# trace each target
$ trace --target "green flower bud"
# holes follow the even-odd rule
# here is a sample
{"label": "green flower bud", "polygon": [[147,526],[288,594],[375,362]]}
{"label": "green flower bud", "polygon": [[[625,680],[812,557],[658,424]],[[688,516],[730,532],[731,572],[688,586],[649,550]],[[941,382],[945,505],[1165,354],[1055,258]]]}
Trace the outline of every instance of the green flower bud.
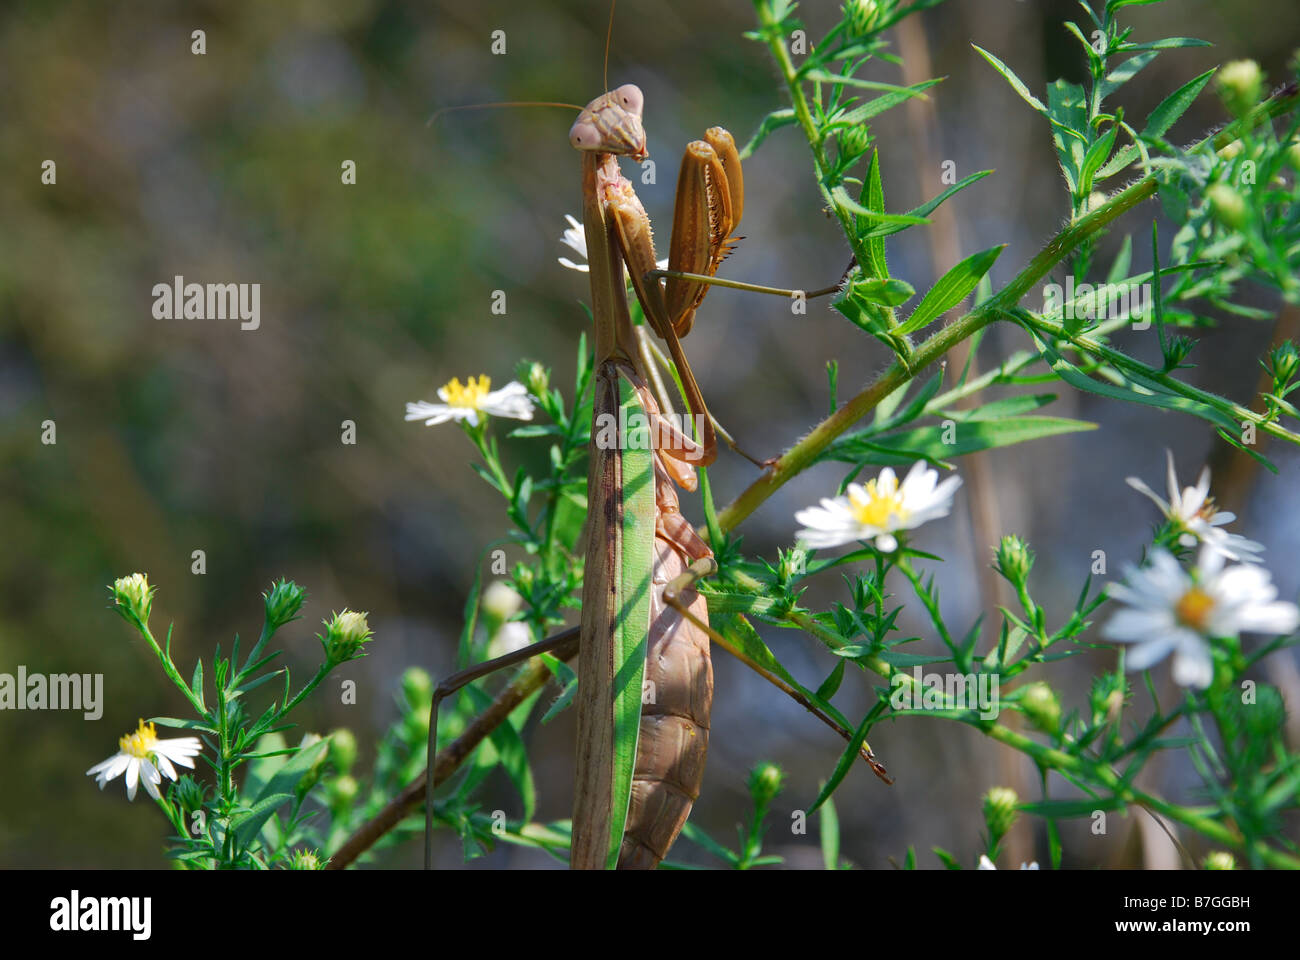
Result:
{"label": "green flower bud", "polygon": [[1126,680],[1114,674],[1105,674],[1094,679],[1090,695],[1090,703],[1092,711],[1092,725],[1098,725],[1104,722],[1113,722],[1121,710],[1126,696]]}
{"label": "green flower bud", "polygon": [[1300,140],[1290,144],[1286,151],[1287,161],[1293,169],[1300,171]]}
{"label": "green flower bud", "polygon": [[202,808],[205,796],[205,788],[190,775],[186,774],[178,779],[172,787],[170,792],[172,800],[188,815]]}
{"label": "green flower bud", "polygon": [[1255,702],[1242,704],[1241,708],[1243,721],[1248,735],[1252,740],[1267,741],[1281,730],[1286,720],[1286,708],[1281,695],[1277,688],[1268,684],[1259,684],[1255,693]]}
{"label": "green flower bud", "polygon": [[802,548],[794,547],[788,551],[779,553],[778,573],[781,584],[790,584],[807,576],[807,564],[808,552]]}
{"label": "green flower bud", "polygon": [[355,735],[347,728],[339,728],[331,733],[329,737],[330,743],[327,754],[328,759],[334,770],[341,774],[346,774],[350,771],[356,759],[358,746]]}
{"label": "green flower bud", "polygon": [[304,849],[297,849],[294,852],[290,862],[289,869],[294,870],[317,870],[322,869],[317,852]]}
{"label": "green flower bud", "polygon": [[1018,795],[1013,789],[1004,787],[993,787],[986,793],[983,803],[983,811],[992,846],[996,846],[1011,828],[1018,816],[1017,806],[1018,802]]}
{"label": "green flower bud", "polygon": [[273,582],[270,590],[264,594],[265,619],[269,629],[273,631],[296,619],[299,611],[307,596],[306,591],[293,582],[282,579]]}
{"label": "green flower bud", "polygon": [[336,665],[364,656],[362,646],[373,638],[366,619],[367,613],[351,611],[345,608],[341,613],[336,613],[331,621],[323,621],[327,629],[325,637],[320,638],[329,662]]}
{"label": "green flower bud", "polygon": [[995,566],[999,573],[1017,588],[1025,583],[1034,564],[1034,555],[1023,539],[1015,535],[1007,535],[1002,537],[995,556]]}
{"label": "green flower bud", "polygon": [[1050,686],[1044,682],[1037,682],[1025,686],[1021,699],[1021,706],[1025,715],[1034,726],[1042,732],[1054,735],[1059,732],[1061,712],[1059,700]]}
{"label": "green flower bud", "polygon": [[840,131],[839,136],[839,142],[841,153],[847,156],[856,157],[862,155],[871,147],[872,139],[869,130],[865,125],[855,125]]}
{"label": "green flower bud", "polygon": [[427,710],[432,701],[434,686],[431,676],[426,670],[417,666],[411,666],[403,674],[401,680],[401,686],[404,698],[409,706],[416,709],[423,708]]}
{"label": "green flower bud", "polygon": [[157,589],[149,585],[146,574],[136,573],[116,580],[111,590],[117,612],[130,622],[134,622],[143,627],[147,625],[151,611],[152,598]]}
{"label": "green flower bud", "polygon": [[784,773],[780,767],[772,763],[760,763],[751,770],[748,780],[747,785],[755,804],[759,806],[767,806],[778,794],[783,787]]}
{"label": "green flower bud", "polygon": [[1259,64],[1251,59],[1229,62],[1220,68],[1217,79],[1220,94],[1225,103],[1233,113],[1239,116],[1245,114],[1259,102],[1262,90],[1263,79]]}
{"label": "green flower bud", "polygon": [[1272,348],[1269,352],[1266,368],[1271,375],[1274,383],[1274,392],[1278,393],[1286,387],[1300,370],[1300,353],[1293,342],[1286,340]]}
{"label": "green flower bud", "polygon": [[1224,225],[1230,228],[1239,228],[1245,222],[1247,213],[1245,201],[1236,190],[1225,184],[1216,184],[1209,187],[1206,194],[1216,218]]}
{"label": "green flower bud", "polygon": [[[319,756],[308,771],[297,783],[295,789],[299,796],[305,795],[321,778],[324,772],[328,757],[328,748],[319,754]],[[323,738],[318,734],[309,732],[304,735],[298,747],[299,752],[305,751],[321,742]]]}
{"label": "green flower bud", "polygon": [[528,390],[532,395],[540,400],[545,399],[549,392],[549,371],[540,362],[533,362],[528,366],[525,379]]}
{"label": "green flower bud", "polygon": [[1207,870],[1236,870],[1236,865],[1235,857],[1230,852],[1224,851],[1212,851],[1203,859],[1203,868]]}
{"label": "green flower bud", "polygon": [[345,775],[328,782],[328,807],[337,813],[348,809],[355,801],[359,793],[359,783],[349,775]]}
{"label": "green flower bud", "polygon": [[869,36],[884,19],[894,6],[893,0],[849,0],[842,8],[845,21],[848,27],[849,37],[858,38]]}

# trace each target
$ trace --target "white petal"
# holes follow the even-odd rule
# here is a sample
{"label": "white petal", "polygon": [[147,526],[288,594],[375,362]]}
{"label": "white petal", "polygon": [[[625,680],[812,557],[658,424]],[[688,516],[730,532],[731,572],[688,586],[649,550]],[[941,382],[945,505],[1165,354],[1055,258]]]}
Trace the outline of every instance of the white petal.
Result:
{"label": "white petal", "polygon": [[1125,661],[1126,669],[1130,671],[1139,671],[1147,669],[1170,653],[1176,645],[1174,637],[1169,634],[1163,634],[1144,641],[1129,649]]}
{"label": "white petal", "polygon": [[884,553],[892,553],[898,548],[898,540],[892,535],[885,533],[877,536],[874,541],[876,548]]}
{"label": "white petal", "polygon": [[1300,609],[1293,603],[1279,601],[1250,607],[1238,613],[1238,620],[1241,630],[1279,635],[1291,634],[1300,624]]}
{"label": "white petal", "polygon": [[1169,493],[1171,506],[1177,508],[1181,506],[1180,502],[1179,489],[1176,477],[1175,465],[1172,451],[1166,448],[1167,462],[1167,488]]}
{"label": "white petal", "polygon": [[159,750],[155,755],[159,772],[174,781],[178,779],[177,772],[167,757]]}
{"label": "white petal", "polygon": [[138,758],[132,757],[129,761],[126,772],[126,783],[128,799],[133,801],[136,794],[139,779],[140,769],[140,762]]}
{"label": "white petal", "polygon": [[1162,608],[1152,609],[1128,608],[1117,611],[1106,624],[1102,632],[1102,637],[1119,642],[1133,643],[1145,641],[1151,637],[1153,633],[1171,628],[1173,624],[1173,617],[1167,609]]}
{"label": "white petal", "polygon": [[1136,477],[1129,477],[1125,480],[1130,486],[1155,502],[1160,508],[1163,513],[1168,514],[1171,508],[1169,503],[1159,496],[1148,486],[1143,481]]}
{"label": "white petal", "polygon": [[86,771],[87,775],[103,773],[106,779],[112,779],[120,775],[126,766],[128,755],[119,752]]}
{"label": "white petal", "polygon": [[1209,687],[1213,677],[1213,666],[1208,646],[1200,642],[1192,644],[1183,644],[1175,654],[1173,664],[1173,677],[1177,685],[1202,689]]}
{"label": "white petal", "polygon": [[797,540],[809,549],[820,549],[833,547],[857,541],[861,538],[856,531],[846,530],[835,531],[801,530],[796,535]]}
{"label": "white petal", "polygon": [[987,855],[981,854],[977,870],[997,870],[996,866],[990,861]]}

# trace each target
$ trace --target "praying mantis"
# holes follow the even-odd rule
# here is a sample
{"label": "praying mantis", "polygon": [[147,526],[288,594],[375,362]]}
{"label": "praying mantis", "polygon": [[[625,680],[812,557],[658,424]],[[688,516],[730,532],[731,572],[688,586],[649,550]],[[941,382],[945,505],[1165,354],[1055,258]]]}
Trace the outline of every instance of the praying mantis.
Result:
{"label": "praying mantis", "polygon": [[[711,547],[681,514],[676,489],[696,490],[696,467],[708,466],[717,456],[717,433],[681,344],[721,262],[732,249],[744,202],[742,166],[732,135],[716,126],[686,148],[678,178],[667,270],[657,269],[650,221],[618,158],[646,159],[642,90],[628,83],[599,96],[582,109],[568,136],[579,153],[595,347],[593,426],[589,461],[582,612],[578,646],[577,751],[570,867],[577,869],[652,869],[662,861],[687,820],[703,780],[713,686],[709,639],[723,640],[709,625],[707,603],[695,584],[718,569]],[[694,438],[661,413],[641,358],[645,357],[629,312],[624,268],[650,328],[666,345],[696,427]],[[571,630],[457,675],[440,684],[431,709],[427,796],[432,796],[438,704],[443,697],[485,673],[573,643]],[[431,864],[432,803],[426,803],[426,865]],[[790,297],[798,292],[726,282],[730,285]]]}

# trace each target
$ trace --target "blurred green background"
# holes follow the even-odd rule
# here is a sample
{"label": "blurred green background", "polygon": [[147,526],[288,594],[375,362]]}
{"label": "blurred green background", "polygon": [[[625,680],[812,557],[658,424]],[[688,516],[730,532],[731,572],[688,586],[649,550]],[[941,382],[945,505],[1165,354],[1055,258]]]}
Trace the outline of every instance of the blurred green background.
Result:
{"label": "blurred green background", "polygon": [[[179,714],[184,706],[142,643],[107,608],[106,584],[137,569],[158,585],[154,629],[173,620],[181,667],[261,625],[260,591],[283,574],[311,591],[305,619],[280,633],[296,676],[315,664],[317,621],[344,605],[368,611],[377,637],[369,657],[340,671],[359,685],[355,707],[327,689],[300,713],[301,730],[355,729],[365,770],[406,665],[448,671],[476,558],[507,526],[497,498],[468,467],[472,448],[458,430],[403,423],[403,407],[456,376],[487,373],[501,386],[520,358],[539,359],[570,385],[587,280],[556,265],[565,213],[580,214],[578,167],[563,110],[484,110],[425,122],[436,107],[508,99],[587,101],[602,91],[605,1],[76,3],[17,0],[0,11],[0,526],[0,671],[104,673],[104,717],[87,722],[77,713],[0,713],[0,867],[161,867],[166,824],[144,797],[129,805],[118,782],[101,794],[85,774],[141,716]],[[876,127],[889,210],[905,210],[942,189],[940,163],[953,159],[959,177],[990,166],[998,172],[946,205],[943,218],[891,241],[893,272],[923,289],[962,254],[1009,241],[992,277],[1004,283],[1069,216],[1046,127],[969,47],[972,41],[1004,58],[1036,92],[1058,75],[1083,80],[1082,58],[1060,23],[1080,13],[1072,1],[952,0],[895,33],[914,79],[944,74],[929,105],[889,112]],[[1133,473],[1160,487],[1165,446],[1174,450],[1183,476],[1212,461],[1221,499],[1243,515],[1237,530],[1264,542],[1284,596],[1298,591],[1300,456],[1272,447],[1281,476],[1263,475],[1217,448],[1201,422],[1100,403],[1064,391],[1052,412],[1097,420],[1103,428],[960,463],[967,480],[952,520],[926,527],[919,544],[948,558],[939,575],[947,616],[964,626],[980,613],[993,535],[1018,531],[1038,550],[1037,596],[1059,609],[1075,597],[1096,548],[1118,564],[1136,558],[1155,515],[1122,481]],[[747,140],[763,113],[784,103],[764,48],[740,36],[753,25],[749,2],[621,2],[615,19],[608,80],[640,84],[658,183],[638,188],[665,243],[682,146],[715,123]],[[784,301],[720,289],[710,296],[686,345],[712,410],[749,450],[774,456],[825,414],[825,361],[839,359],[842,397],[866,383],[889,357],[822,303],[793,318]],[[846,857],[867,868],[940,844],[972,865],[979,851],[981,793],[999,783],[1033,794],[1031,770],[957,724],[911,721],[875,730],[870,740],[898,782],[888,789],[861,766],[837,793]],[[695,822],[725,839],[745,813],[744,774],[758,760],[775,760],[791,773],[768,842],[792,867],[820,864],[816,835],[790,837],[787,811],[809,805],[843,744],[724,653],[717,655],[712,751]],[[812,289],[838,279],[849,253],[818,199],[804,145],[792,127],[775,134],[746,167],[745,240],[723,270],[735,279]],[[1183,34],[1214,40],[1216,47],[1164,53],[1120,98],[1130,115],[1143,116],[1172,89],[1216,63],[1249,55],[1277,82],[1300,41],[1294,0],[1174,0],[1125,11],[1140,40]],[[261,283],[261,329],[241,332],[237,320],[154,320],[151,288],[180,274],[190,281]],[[1249,403],[1273,326],[1230,319],[1199,349],[1191,381]],[[1163,865],[1174,848],[1137,813],[1095,837],[1080,823],[1064,831],[1068,865]],[[824,464],[786,487],[741,528],[747,550],[770,558],[793,538],[793,512],[831,490],[840,468]],[[533,732],[540,820],[567,817],[571,800],[572,717]],[[831,663],[811,640],[785,631],[767,639],[802,680],[816,685]],[[1153,764],[1144,785],[1185,800],[1197,784],[1190,768]],[[753,466],[725,453],[712,476],[721,503],[753,479]],[[1208,92],[1172,133],[1186,141],[1226,119]],[[1052,677],[1076,704],[1101,653],[1065,663]],[[1012,834],[1006,864],[1044,855],[1042,833],[1026,820]],[[545,855],[506,847],[474,866],[547,866]],[[982,362],[1025,345],[1019,331],[998,328],[986,339]],[[812,1],[801,8],[814,37],[834,20],[839,5]],[[1288,653],[1273,669],[1296,714],[1297,668]],[[839,694],[851,716],[869,701],[860,677]],[[1142,238],[1158,208],[1149,204],[1125,222]],[[844,588],[830,577],[807,597],[824,605]],[[1146,358],[1156,352],[1150,333],[1120,340]],[[459,864],[459,841],[441,837],[440,864]],[[404,848],[379,862],[412,866],[419,853]],[[898,83],[899,69],[880,62],[867,75]],[[506,31],[507,54],[490,54],[491,31]],[[494,289],[507,291],[507,315],[490,313]],[[41,185],[41,163],[57,162],[57,185]],[[518,806],[504,781],[492,786],[512,814]],[[206,31],[206,55],[191,54],[192,30]],[[356,185],[340,184],[343,161],[356,161]],[[342,421],[356,422],[357,444],[340,443]],[[40,443],[44,420],[56,421],[57,444]],[[207,573],[191,574],[192,551],[202,549]],[[708,862],[683,842],[673,856]],[[1118,233],[1100,247],[1108,264]]]}

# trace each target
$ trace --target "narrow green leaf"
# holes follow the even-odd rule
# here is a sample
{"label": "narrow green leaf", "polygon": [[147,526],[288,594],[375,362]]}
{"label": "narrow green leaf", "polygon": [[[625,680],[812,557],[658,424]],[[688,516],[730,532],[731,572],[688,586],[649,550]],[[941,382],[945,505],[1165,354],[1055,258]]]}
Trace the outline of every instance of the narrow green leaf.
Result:
{"label": "narrow green leaf", "polygon": [[1130,385],[1120,386],[1089,377],[1067,360],[1035,332],[1030,332],[1040,352],[1056,374],[1067,383],[1081,390],[1109,398],[1188,413],[1232,431],[1237,429],[1235,422],[1215,408],[1194,399],[1170,393],[1162,386],[1153,387],[1140,382],[1141,378],[1129,373]]}
{"label": "narrow green leaf", "polygon": [[772,111],[763,118],[758,128],[748,143],[744,147],[740,154],[742,159],[750,157],[772,132],[783,127],[795,124],[798,120],[792,106]]}
{"label": "narrow green leaf", "polygon": [[823,786],[816,799],[806,813],[810,815],[818,810],[830,797],[856,762],[867,732],[873,721],[873,714],[868,712],[856,729],[853,736],[842,753],[830,778]]}
{"label": "narrow green leaf", "polygon": [[[904,88],[915,93],[892,92],[881,95],[848,111],[836,119],[831,126],[835,127],[841,124],[854,125],[862,123],[906,101],[915,95],[941,82],[944,78],[935,78]],[[792,116],[789,122],[794,122],[793,108],[787,108]]]}
{"label": "narrow green leaf", "polygon": [[950,309],[962,302],[971,292],[979,281],[990,269],[1006,245],[1002,244],[974,254],[958,263],[943,276],[925,296],[915,311],[895,332],[901,335],[906,335],[921,329]]}
{"label": "narrow green leaf", "polygon": [[280,765],[270,776],[256,798],[258,802],[277,795],[289,795],[293,793],[301,780],[325,754],[329,746],[329,740],[326,738],[296,752],[291,758]]}
{"label": "narrow green leaf", "polygon": [[1008,82],[1019,96],[1036,110],[1044,115],[1048,115],[1048,109],[1037,98],[1033,96],[1025,85],[1005,63],[995,56],[977,45],[972,44],[975,50],[983,56]]}
{"label": "narrow green leaf", "polygon": [[840,832],[837,812],[832,798],[828,797],[819,813],[819,837],[824,866],[828,870],[839,870]]}
{"label": "narrow green leaf", "polygon": [[279,793],[262,798],[248,810],[233,817],[230,824],[238,850],[245,850],[277,809],[293,798],[291,793]]}
{"label": "narrow green leaf", "polygon": [[1068,819],[1089,817],[1097,810],[1113,811],[1124,808],[1123,800],[1113,797],[1096,797],[1077,800],[1053,800],[1023,803],[1017,806],[1022,812],[1051,819]]}
{"label": "narrow green leaf", "polygon": [[[881,179],[878,150],[873,150],[872,157],[865,186],[867,207],[882,211],[886,208]],[[872,277],[882,279],[890,277],[886,254],[884,237],[874,237],[867,240],[867,248],[869,259],[868,271]],[[859,222],[859,231],[864,228]]]}
{"label": "narrow green leaf", "polygon": [[1121,87],[1148,65],[1159,55],[1160,50],[1152,50],[1135,56],[1125,61],[1108,74],[1100,86],[1100,96],[1104,98],[1109,96]]}
{"label": "narrow green leaf", "polygon": [[1011,416],[996,420],[961,423],[955,429],[934,425],[881,436],[846,435],[829,446],[817,459],[854,463],[866,462],[874,464],[896,466],[909,465],[920,458],[940,462],[983,450],[1003,447],[1062,434],[1096,429],[1096,423],[1066,418],[1027,416]]}
{"label": "narrow green leaf", "polygon": [[846,660],[841,658],[818,689],[816,694],[821,698],[827,700],[831,699],[840,687],[845,672]]}
{"label": "narrow green leaf", "polygon": [[837,85],[844,85],[859,88],[886,91],[897,93],[907,98],[916,97],[924,100],[928,98],[920,91],[912,87],[901,86],[884,82],[864,80],[853,76],[836,74],[820,68],[800,71],[800,78],[809,81],[814,81]]}
{"label": "narrow green leaf", "polygon": [[943,410],[942,416],[960,423],[966,422],[989,421],[1026,414],[1054,402],[1058,396],[1054,394],[1039,394],[1007,397],[970,409]]}
{"label": "narrow green leaf", "polygon": [[196,662],[191,684],[191,689],[195,696],[198,700],[201,708],[206,712],[206,708],[204,705],[204,694],[203,683],[204,677],[201,656]]}
{"label": "narrow green leaf", "polygon": [[1118,48],[1116,52],[1128,52],[1153,50],[1178,49],[1196,47],[1209,47],[1214,45],[1210,42],[1194,38],[1179,37],[1139,44],[1124,44]]}
{"label": "narrow green leaf", "polygon": [[1149,5],[1164,2],[1164,0],[1108,0],[1105,8],[1106,14],[1111,14],[1115,11],[1124,7],[1130,6]]}
{"label": "narrow green leaf", "polygon": [[830,192],[833,200],[850,212],[859,216],[884,223],[897,224],[908,226],[930,222],[926,218],[908,215],[893,215],[869,209],[851,198],[843,186],[835,186]]}
{"label": "narrow green leaf", "polygon": [[[1195,78],[1172,93],[1156,107],[1148,117],[1141,136],[1148,138],[1162,137],[1192,104],[1218,69],[1213,68]],[[1120,151],[1104,166],[1098,171],[1097,180],[1104,180],[1124,169],[1140,155],[1139,147],[1129,144]]]}
{"label": "narrow green leaf", "polygon": [[[930,200],[907,212],[907,216],[920,217],[926,217],[947,199],[966,187],[991,174],[993,170],[984,170],[967,176]],[[888,236],[906,229],[907,225],[895,225],[888,224],[875,228],[863,234],[863,238],[870,239]]]}
{"label": "narrow green leaf", "polygon": [[1080,195],[1081,171],[1086,150],[1088,146],[1088,120],[1087,97],[1081,86],[1059,79],[1048,86],[1049,115],[1053,123],[1053,141],[1057,152],[1058,162],[1066,179],[1072,195]]}
{"label": "narrow green leaf", "polygon": [[1097,171],[1110,156],[1120,128],[1118,124],[1112,124],[1110,130],[1089,147],[1082,163],[1079,178],[1081,194],[1091,193],[1094,177]]}
{"label": "narrow green leaf", "polygon": [[198,720],[158,716],[150,718],[147,722],[171,728],[193,730],[215,734],[216,730],[211,724]]}

